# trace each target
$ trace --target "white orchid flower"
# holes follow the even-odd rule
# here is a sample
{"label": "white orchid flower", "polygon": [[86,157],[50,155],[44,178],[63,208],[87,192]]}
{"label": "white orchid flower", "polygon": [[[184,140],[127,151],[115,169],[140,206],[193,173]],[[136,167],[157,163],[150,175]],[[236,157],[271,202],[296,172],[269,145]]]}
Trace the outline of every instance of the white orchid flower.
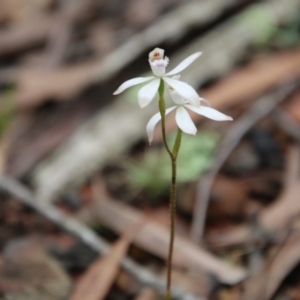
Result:
{"label": "white orchid flower", "polygon": [[[178,126],[182,131],[186,133],[192,135],[196,135],[197,129],[190,116],[187,110],[188,109],[215,121],[226,121],[228,120],[233,121],[232,117],[226,115],[210,107],[204,106],[196,107],[188,103],[188,101],[180,95],[171,87],[169,87],[169,92],[172,99],[176,105],[167,109],[166,110],[166,115],[172,111],[176,109],[175,119]],[[161,113],[156,113],[149,121],[146,126],[146,129],[148,136],[149,143],[151,144],[153,140],[154,129],[156,125],[161,119]],[[207,100],[201,98],[197,98],[200,103],[202,101],[207,102]]]}
{"label": "white orchid flower", "polygon": [[166,57],[164,57],[164,50],[159,48],[155,48],[152,52],[149,53],[149,60],[150,66],[154,75],[150,77],[140,77],[131,79],[123,83],[113,94],[116,95],[121,93],[128,88],[141,83],[145,82],[150,81],[149,83],[141,88],[138,93],[138,101],[141,108],[143,108],[151,102],[155,96],[158,90],[161,80],[163,80],[177,92],[181,96],[188,100],[192,104],[199,107],[200,105],[199,97],[196,91],[189,85],[183,82],[170,77],[180,72],[186,68],[196,59],[203,53],[198,52],[188,57],[184,60],[176,67],[170,72],[166,73],[166,67],[170,60]]}

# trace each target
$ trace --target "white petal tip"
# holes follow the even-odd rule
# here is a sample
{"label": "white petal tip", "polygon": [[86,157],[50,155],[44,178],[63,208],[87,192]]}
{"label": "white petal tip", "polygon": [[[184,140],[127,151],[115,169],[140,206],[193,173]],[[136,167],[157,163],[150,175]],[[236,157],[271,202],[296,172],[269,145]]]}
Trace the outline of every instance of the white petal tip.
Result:
{"label": "white petal tip", "polygon": [[146,98],[140,98],[138,99],[138,103],[140,107],[140,108],[144,108],[150,103],[148,99]]}
{"label": "white petal tip", "polygon": [[119,94],[118,90],[114,92],[113,95],[115,95]]}
{"label": "white petal tip", "polygon": [[143,103],[139,102],[139,105],[141,109],[145,108],[148,104],[147,103]]}
{"label": "white petal tip", "polygon": [[148,133],[147,131],[149,145],[151,146],[151,145],[153,141],[153,133]]}
{"label": "white petal tip", "polygon": [[197,130],[193,131],[188,131],[190,132],[186,131],[184,132],[192,136],[196,136],[197,132]]}
{"label": "white petal tip", "polygon": [[172,79],[179,80],[181,76],[182,75],[179,74],[172,76]]}
{"label": "white petal tip", "polygon": [[197,52],[193,54],[194,58],[194,60],[195,60],[201,56],[202,54],[202,52]]}

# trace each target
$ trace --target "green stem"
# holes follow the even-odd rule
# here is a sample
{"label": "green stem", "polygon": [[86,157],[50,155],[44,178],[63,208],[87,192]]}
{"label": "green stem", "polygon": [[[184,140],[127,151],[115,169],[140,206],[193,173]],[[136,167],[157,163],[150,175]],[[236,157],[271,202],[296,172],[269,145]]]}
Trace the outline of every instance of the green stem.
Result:
{"label": "green stem", "polygon": [[173,250],[174,246],[175,230],[175,226],[176,204],[176,157],[172,156],[171,158],[172,166],[172,180],[171,184],[170,203],[170,236],[169,251],[168,255],[167,274],[167,295],[170,295],[170,296],[166,296],[168,300],[171,299],[171,279],[172,268]]}
{"label": "green stem", "polygon": [[182,131],[180,128],[178,128],[177,135],[174,143],[173,150],[172,152],[174,157],[175,157],[176,160],[177,158],[177,157],[180,147],[181,143]]}
{"label": "green stem", "polygon": [[167,267],[167,277],[166,296],[166,300],[172,300],[171,287],[172,264],[173,252],[174,248],[175,228],[176,204],[176,188],[177,184],[176,179],[176,162],[181,142],[182,131],[179,128],[177,134],[173,147],[173,151],[171,151],[167,143],[166,137],[165,122],[165,110],[166,112],[164,97],[164,83],[165,82],[161,81],[159,89],[159,106],[161,117],[162,130],[163,142],[166,149],[170,157],[172,166],[172,178],[171,182],[170,203],[170,238],[168,258]]}
{"label": "green stem", "polygon": [[164,99],[164,84],[163,80],[161,80],[159,88],[159,108],[161,116],[161,122],[162,130],[163,142],[166,149],[171,159],[173,158],[173,155],[167,143],[166,137],[165,122],[165,117],[166,107]]}

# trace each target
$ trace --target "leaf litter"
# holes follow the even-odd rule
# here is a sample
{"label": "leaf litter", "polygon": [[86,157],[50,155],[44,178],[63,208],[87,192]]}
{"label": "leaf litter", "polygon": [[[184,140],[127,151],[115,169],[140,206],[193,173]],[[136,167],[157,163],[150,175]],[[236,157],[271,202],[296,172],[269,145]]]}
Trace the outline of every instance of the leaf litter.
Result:
{"label": "leaf litter", "polygon": [[[110,105],[109,90],[123,80],[125,73],[144,72],[139,61],[153,44],[147,40],[139,51],[127,51],[125,63],[117,59],[108,68],[105,62],[110,53],[137,44],[154,28],[153,42],[164,43],[169,52],[186,51],[182,44],[192,48],[200,35],[207,33],[212,42],[220,39],[219,25],[227,29],[238,24],[252,24],[256,19],[261,35],[240,37],[242,53],[233,53],[240,61],[228,59],[226,64],[218,64],[224,71],[205,69],[199,80],[204,86],[200,94],[211,101],[213,107],[228,110],[238,120],[241,115],[249,111],[259,97],[270,95],[273,88],[279,88],[292,81],[296,82],[293,96],[284,99],[271,114],[267,114],[242,136],[231,156],[220,167],[214,178],[202,242],[199,246],[189,239],[191,221],[197,196],[197,181],[202,179],[203,172],[212,165],[216,148],[225,146],[217,142],[231,127],[219,127],[194,116],[194,120],[201,125],[202,138],[208,131],[218,138],[211,138],[209,150],[203,154],[205,140],[197,139],[180,158],[186,162],[186,170],[180,170],[182,178],[180,186],[175,256],[174,293],[181,299],[278,299],[282,297],[299,298],[299,167],[299,84],[299,20],[289,13],[299,9],[299,0],[284,2],[284,16],[280,17],[282,1],[251,7],[251,1],[225,1],[211,0],[209,4],[201,3],[205,16],[199,18],[196,8],[200,3],[133,1],[120,2],[90,1],[69,5],[68,1],[29,1],[27,5],[17,0],[0,2],[0,59],[1,191],[0,236],[1,242],[0,295],[8,298],[15,285],[24,286],[29,278],[33,280],[31,298],[40,297],[39,284],[43,285],[37,277],[24,276],[39,264],[40,278],[47,275],[47,265],[62,273],[53,276],[55,284],[63,277],[66,285],[56,299],[64,298],[67,292],[70,299],[156,299],[163,289],[168,233],[165,185],[157,181],[162,161],[152,162],[160,153],[160,133],[156,133],[156,147],[149,150],[138,133],[124,148],[121,155],[109,162],[111,169],[110,179],[123,184],[107,187],[108,179],[101,166],[67,191],[57,197],[58,203],[49,203],[44,208],[39,202],[27,201],[36,191],[31,178],[40,162],[53,162],[52,152],[59,150],[97,112]],[[84,239],[80,225],[86,224],[87,233],[95,233],[112,245],[111,249],[83,270],[61,270],[59,255],[51,257],[44,252],[54,246],[53,240],[60,240],[62,230],[67,237],[71,228],[76,228],[71,239],[79,239],[90,247],[95,240]],[[36,235],[44,237],[48,244],[42,249],[22,253],[22,244],[13,242],[16,237],[22,236],[26,239]],[[5,254],[8,245],[15,245],[10,254],[19,253],[28,257],[14,266],[8,264]],[[103,177],[103,188],[96,197],[93,192],[94,179],[100,173]],[[155,26],[165,21],[177,23],[162,36]],[[167,125],[170,132],[175,126],[170,117]],[[116,171],[124,160],[126,165],[122,172]],[[18,299],[28,299],[28,294],[21,292]],[[12,267],[15,277],[10,281],[8,274]],[[191,15],[189,21],[177,15],[185,16],[185,12]],[[12,106],[6,109],[7,95]],[[59,219],[52,211],[63,212]],[[131,179],[123,175],[129,168]],[[73,282],[73,289],[68,293],[69,282]],[[12,186],[7,173],[14,176]],[[75,223],[69,222],[69,217],[78,219]],[[133,186],[138,195],[128,191]],[[127,68],[130,61],[135,68]],[[150,8],[140,13],[144,6]],[[156,188],[155,196],[150,194]],[[67,242],[64,247],[71,247]]]}

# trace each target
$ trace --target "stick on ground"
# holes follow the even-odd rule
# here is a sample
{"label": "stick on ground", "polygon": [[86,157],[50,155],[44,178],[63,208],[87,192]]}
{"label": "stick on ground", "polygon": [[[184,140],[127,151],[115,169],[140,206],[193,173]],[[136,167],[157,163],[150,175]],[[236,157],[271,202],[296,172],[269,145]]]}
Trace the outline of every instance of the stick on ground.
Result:
{"label": "stick on ground", "polygon": [[[79,238],[84,243],[100,254],[102,255],[106,253],[110,250],[110,245],[86,226],[79,222],[74,218],[63,215],[55,206],[47,204],[40,204],[31,191],[26,187],[14,179],[6,176],[0,176],[0,190],[5,192],[14,197],[33,209],[53,222],[60,227]],[[144,285],[152,287],[161,294],[164,292],[165,282],[155,274],[138,265],[132,260],[126,257],[122,262],[122,267],[128,272],[134,276],[138,281]],[[178,288],[172,290],[173,296],[183,299],[197,299],[193,296]]]}

